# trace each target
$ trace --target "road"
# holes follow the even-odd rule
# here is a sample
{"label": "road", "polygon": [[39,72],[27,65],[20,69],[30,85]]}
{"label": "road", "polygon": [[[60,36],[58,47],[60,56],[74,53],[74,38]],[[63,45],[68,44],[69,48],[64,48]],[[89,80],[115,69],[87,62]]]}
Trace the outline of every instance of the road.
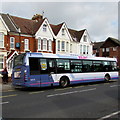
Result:
{"label": "road", "polygon": [[75,85],[70,86],[66,88],[61,88],[57,87],[49,88],[29,89],[24,91],[22,90],[11,90],[3,91],[3,93],[0,97],[2,100],[2,111],[3,118],[94,118],[97,120],[105,120],[108,118],[113,118],[116,120],[118,120],[118,117],[120,113],[120,111],[118,103],[120,99],[120,96],[118,96],[118,91],[120,86],[117,81],[111,81],[107,83],[103,82],[91,83]]}

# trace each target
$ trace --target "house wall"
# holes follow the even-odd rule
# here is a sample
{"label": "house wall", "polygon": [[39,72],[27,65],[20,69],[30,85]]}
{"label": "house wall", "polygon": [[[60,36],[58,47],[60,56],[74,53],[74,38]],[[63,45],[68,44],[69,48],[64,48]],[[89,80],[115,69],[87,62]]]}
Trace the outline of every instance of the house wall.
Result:
{"label": "house wall", "polygon": [[[18,52],[19,53],[27,52],[24,50],[24,40],[27,39],[29,40],[29,50],[27,51],[35,52],[35,39],[36,38],[32,37],[27,36],[29,37],[26,36],[22,36],[18,34],[8,34],[10,35],[6,35],[5,38],[5,47],[8,52],[12,51],[13,50]],[[14,37],[15,38],[14,45],[14,49],[12,48],[10,48],[10,37]],[[18,48],[16,47],[16,43],[20,43],[20,48]]]}
{"label": "house wall", "polygon": [[[70,41],[72,41],[70,37],[69,33],[65,24],[64,23],[60,30],[57,36],[56,37],[56,54],[70,54],[70,44],[74,44]],[[66,49],[62,50],[62,41],[66,42],[65,43],[65,48]],[[58,41],[60,41],[60,51],[58,51]],[[62,29],[64,29],[64,35],[62,35]],[[68,51],[67,49],[68,46]]]}
{"label": "house wall", "polygon": [[[81,55],[81,56],[92,56],[93,52],[93,47],[91,41],[91,40],[87,31],[85,31],[81,39],[79,44],[78,45],[78,49],[77,53]],[[86,49],[85,52],[86,50],[85,54],[83,53],[84,45],[86,46]],[[85,43],[84,39],[84,37],[85,35],[87,39]],[[80,52],[81,49],[80,48],[81,44],[82,46],[82,52]],[[87,47],[88,45],[88,49],[87,51]],[[81,54],[81,53],[82,53],[83,54]]]}
{"label": "house wall", "polygon": [[[1,66],[0,69],[1,72],[6,65],[7,51],[5,46],[6,44],[5,37],[7,34],[7,29],[3,20],[1,16],[0,17],[0,33],[4,34],[3,35],[4,40],[3,38],[3,40],[4,46],[0,48],[0,57],[1,61],[0,62],[2,61],[4,62],[0,63]],[[0,76],[1,78],[1,73]]]}
{"label": "house wall", "polygon": [[[36,45],[36,51],[35,49],[36,52],[49,53],[53,53],[55,48],[53,38],[54,40],[54,36],[51,28],[49,24],[47,19],[46,18],[38,30],[35,35],[36,43],[35,47]],[[45,40],[43,39],[47,39],[49,41],[50,39],[51,43],[52,49],[51,51],[45,50],[38,50],[38,40],[39,38]],[[43,26],[46,25],[46,31],[43,30]]]}

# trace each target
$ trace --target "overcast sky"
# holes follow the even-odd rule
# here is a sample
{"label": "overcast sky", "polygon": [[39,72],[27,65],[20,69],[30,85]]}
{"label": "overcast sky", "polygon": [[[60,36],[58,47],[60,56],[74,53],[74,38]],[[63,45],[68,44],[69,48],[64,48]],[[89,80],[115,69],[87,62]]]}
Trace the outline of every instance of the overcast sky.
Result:
{"label": "overcast sky", "polygon": [[42,14],[42,11],[44,11],[44,17],[47,17],[50,23],[53,24],[59,24],[63,22],[65,22],[66,23],[68,28],[71,28],[77,30],[87,29],[91,39],[93,42],[96,41],[104,41],[107,37],[111,37],[118,38],[118,3],[116,2],[2,2],[1,12],[3,13],[7,13],[11,15],[25,18],[30,19],[31,19],[34,14]]}

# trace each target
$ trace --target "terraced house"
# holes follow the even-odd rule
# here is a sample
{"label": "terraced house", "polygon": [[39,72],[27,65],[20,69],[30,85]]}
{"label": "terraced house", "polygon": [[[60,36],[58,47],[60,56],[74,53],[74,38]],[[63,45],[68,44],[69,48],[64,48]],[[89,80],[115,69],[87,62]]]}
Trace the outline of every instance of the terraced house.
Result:
{"label": "terraced house", "polygon": [[6,66],[8,67],[9,73],[11,72],[12,68],[12,61],[15,55],[16,55],[27,52],[38,52],[51,53],[68,54],[77,55],[88,56],[92,55],[92,43],[88,34],[87,30],[81,30],[79,31],[71,29],[68,28],[65,22],[62,23],[57,25],[50,24],[47,18],[43,18],[43,16],[39,14],[34,15],[31,19],[27,19],[10,15],[8,14],[0,14],[0,70],[1,70]]}

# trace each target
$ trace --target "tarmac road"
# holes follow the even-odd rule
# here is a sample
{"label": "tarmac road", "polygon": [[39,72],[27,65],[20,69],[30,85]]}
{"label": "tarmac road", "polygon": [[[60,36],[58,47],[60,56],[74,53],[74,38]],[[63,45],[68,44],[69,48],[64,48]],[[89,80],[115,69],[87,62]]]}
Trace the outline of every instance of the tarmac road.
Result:
{"label": "tarmac road", "polygon": [[118,89],[120,86],[117,81],[112,81],[107,83],[103,82],[92,83],[90,84],[85,84],[73,85],[69,87],[65,88],[53,87],[55,88],[45,88],[33,89],[29,89],[25,91],[20,90],[8,89],[4,90],[0,99],[2,99],[2,101],[0,104],[2,104],[2,117],[5,118],[84,118],[94,118],[97,120],[105,120],[109,118],[117,120],[120,113],[119,104],[120,97],[118,94],[119,89]]}

